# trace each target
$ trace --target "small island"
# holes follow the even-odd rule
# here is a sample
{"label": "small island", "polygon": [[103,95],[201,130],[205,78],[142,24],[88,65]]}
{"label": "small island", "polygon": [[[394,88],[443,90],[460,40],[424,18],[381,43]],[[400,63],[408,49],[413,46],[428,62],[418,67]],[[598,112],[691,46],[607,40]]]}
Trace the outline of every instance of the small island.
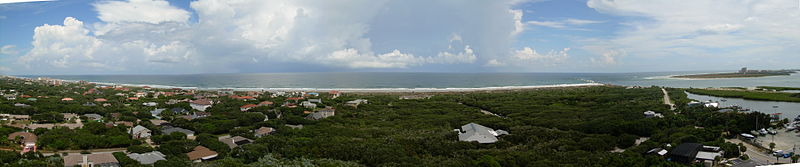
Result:
{"label": "small island", "polygon": [[701,74],[682,75],[676,76],[672,76],[672,78],[676,78],[699,79],[708,79],[729,78],[742,78],[763,77],[770,76],[791,75],[799,70],[749,70],[745,67],[737,72],[725,73]]}

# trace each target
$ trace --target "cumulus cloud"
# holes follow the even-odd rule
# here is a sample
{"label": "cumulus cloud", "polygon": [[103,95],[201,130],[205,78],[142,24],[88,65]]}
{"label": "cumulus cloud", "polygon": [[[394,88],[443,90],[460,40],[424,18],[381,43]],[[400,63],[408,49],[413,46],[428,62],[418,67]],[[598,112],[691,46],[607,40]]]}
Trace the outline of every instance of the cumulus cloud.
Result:
{"label": "cumulus cloud", "polygon": [[625,56],[627,54],[623,51],[613,50],[609,50],[602,54],[601,54],[599,58],[592,57],[590,60],[592,63],[600,65],[613,65],[618,63],[618,59]]}
{"label": "cumulus cloud", "polygon": [[553,66],[561,64],[565,62],[570,58],[569,54],[570,48],[564,48],[561,50],[551,50],[544,53],[540,53],[534,49],[530,47],[525,47],[521,49],[513,51],[510,56],[498,59],[492,59],[486,62],[485,66],[493,67],[510,66],[520,67],[541,66]]}
{"label": "cumulus cloud", "polygon": [[[113,73],[157,73],[240,72],[244,67],[266,69],[287,63],[320,66],[333,69],[341,67],[350,69],[371,68],[405,68],[435,64],[472,64],[478,61],[506,57],[517,34],[524,30],[521,11],[512,9],[511,0],[470,2],[463,1],[428,1],[420,0],[400,1],[378,0],[317,1],[307,0],[198,0],[190,3],[191,12],[170,5],[166,0],[129,0],[124,1],[103,1],[93,4],[101,21],[87,26],[73,17],[65,19],[64,25],[44,25],[37,28],[34,39],[34,48],[28,53],[20,57],[18,62],[33,71],[51,66],[67,69],[89,66]],[[192,14],[196,14],[197,22],[188,22]]]}
{"label": "cumulus cloud", "polygon": [[[603,58],[593,59],[597,62],[612,62],[617,59],[605,57],[618,53],[607,53],[607,50],[624,50],[627,55],[634,57],[655,59],[661,57],[669,57],[668,61],[686,61],[694,58],[719,59],[719,64],[730,65],[752,65],[765,62],[756,60],[771,57],[778,59],[784,59],[788,56],[800,52],[800,30],[800,13],[797,0],[774,0],[752,1],[747,0],[717,1],[686,0],[680,1],[647,1],[625,0],[589,0],[586,5],[602,13],[620,16],[634,16],[642,19],[630,19],[621,24],[627,27],[616,36],[608,39],[598,41],[589,45],[602,46],[606,48],[596,50],[595,54],[602,55]],[[665,63],[659,60],[659,64],[681,64],[677,62]],[[735,60],[746,60],[751,63],[733,62]],[[798,61],[781,64],[787,66]]]}

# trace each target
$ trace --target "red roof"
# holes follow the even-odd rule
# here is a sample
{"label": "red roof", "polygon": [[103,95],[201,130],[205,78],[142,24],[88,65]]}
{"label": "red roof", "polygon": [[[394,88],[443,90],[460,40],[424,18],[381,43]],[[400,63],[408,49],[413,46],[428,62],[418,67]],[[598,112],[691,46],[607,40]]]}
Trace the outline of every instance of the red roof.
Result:
{"label": "red roof", "polygon": [[253,104],[247,104],[242,106],[239,108],[245,109],[246,108],[250,108],[257,107],[257,105]]}
{"label": "red roof", "polygon": [[127,99],[132,100],[139,100],[139,98],[137,97],[130,97]]}
{"label": "red roof", "polygon": [[29,98],[32,96],[26,95],[22,95],[19,97],[24,98]]}
{"label": "red roof", "polygon": [[303,97],[291,97],[287,98],[287,100],[301,100],[305,98]]}
{"label": "red roof", "polygon": [[270,101],[262,101],[264,102],[260,102],[259,105],[271,105],[274,103]]}
{"label": "red roof", "polygon": [[339,94],[339,91],[337,91],[333,90],[335,91],[330,91],[329,94]]}
{"label": "red roof", "polygon": [[65,101],[71,101],[75,99],[70,98],[63,98],[60,100]]}
{"label": "red roof", "polygon": [[250,96],[242,96],[238,98],[242,99],[256,99],[254,97]]}
{"label": "red roof", "polygon": [[100,102],[104,102],[108,100],[103,98],[102,98],[98,98],[93,101]]}

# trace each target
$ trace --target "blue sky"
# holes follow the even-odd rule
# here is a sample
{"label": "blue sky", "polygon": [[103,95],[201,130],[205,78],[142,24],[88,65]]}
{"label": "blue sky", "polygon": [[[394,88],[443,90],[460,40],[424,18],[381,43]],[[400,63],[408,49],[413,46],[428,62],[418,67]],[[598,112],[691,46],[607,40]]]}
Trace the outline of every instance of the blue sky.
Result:
{"label": "blue sky", "polygon": [[331,1],[291,0],[245,0],[232,2],[223,0],[166,1],[162,0],[71,0],[12,3],[20,0],[0,0],[0,74],[144,74],[223,73],[356,71],[423,72],[620,72],[734,70],[744,66],[757,69],[800,68],[800,2],[795,0],[728,1],[681,0],[675,1],[607,0],[500,0],[496,1],[426,0],[341,0]]}

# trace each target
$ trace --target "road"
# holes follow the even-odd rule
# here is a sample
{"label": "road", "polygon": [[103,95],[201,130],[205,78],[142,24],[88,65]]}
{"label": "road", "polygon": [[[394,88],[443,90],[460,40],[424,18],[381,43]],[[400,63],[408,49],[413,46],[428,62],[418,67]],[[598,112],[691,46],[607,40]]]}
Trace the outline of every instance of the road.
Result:
{"label": "road", "polygon": [[663,88],[660,89],[662,90],[664,97],[664,104],[666,104],[670,106],[670,110],[675,110],[675,105],[671,100],[669,96],[667,91]]}
{"label": "road", "polygon": [[[753,162],[760,165],[766,165],[775,163],[776,161],[776,157],[775,157],[770,154],[766,154],[765,151],[760,150],[759,148],[750,144],[746,142],[744,142],[738,139],[726,139],[727,142],[736,143],[736,144],[740,143],[744,144],[747,149],[745,153],[744,154],[748,155]],[[791,163],[791,159],[789,158],[780,158],[777,162],[784,163]]]}

